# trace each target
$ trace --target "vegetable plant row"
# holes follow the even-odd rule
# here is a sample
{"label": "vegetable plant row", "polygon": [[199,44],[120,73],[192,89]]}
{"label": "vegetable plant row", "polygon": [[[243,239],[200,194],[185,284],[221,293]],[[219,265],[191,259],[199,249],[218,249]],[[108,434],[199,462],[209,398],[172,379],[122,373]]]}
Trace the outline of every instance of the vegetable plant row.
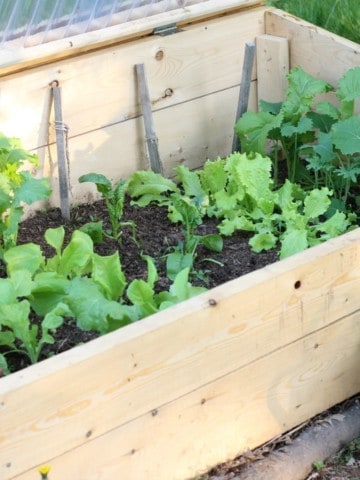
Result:
{"label": "vegetable plant row", "polygon": [[[40,359],[45,346],[53,343],[56,330],[71,319],[80,330],[105,334],[192,297],[206,289],[192,283],[196,275],[195,261],[200,247],[209,251],[208,262],[217,262],[210,252],[222,252],[225,238],[239,231],[248,232],[250,248],[255,252],[276,249],[281,259],[356,227],[356,214],[359,203],[357,180],[360,173],[360,118],[355,112],[356,101],[360,96],[360,67],[351,70],[344,75],[335,89],[324,81],[311,77],[298,67],[290,72],[285,100],[280,104],[261,103],[261,112],[246,112],[236,124],[235,129],[241,141],[242,151],[233,153],[227,157],[206,161],[202,168],[192,172],[184,165],[176,167],[174,180],[150,171],[137,171],[127,179],[114,183],[100,173],[90,173],[79,178],[79,182],[92,182],[104,200],[109,218],[109,230],[95,218],[73,232],[71,238],[65,242],[65,227],[47,228],[45,240],[53,254],[45,254],[37,243],[16,244],[24,205],[48,198],[51,192],[48,178],[37,179],[23,167],[25,162],[36,165],[37,158],[24,150],[16,139],[0,135],[0,260],[4,273],[0,281],[0,368],[4,374],[10,373],[9,357],[14,354],[25,355],[32,364]],[[144,251],[138,239],[136,222],[123,218],[125,199],[141,208],[154,203],[166,209],[169,220],[181,228],[181,241],[169,247],[164,259],[169,285],[165,288],[157,288],[159,258],[154,258]],[[139,255],[147,264],[147,276],[127,281],[118,250],[109,255],[98,255],[93,246],[108,237],[121,244],[124,230],[129,227]],[[218,233],[202,234],[199,228],[206,218],[213,218]],[[338,102],[317,101],[317,96],[332,92]]]}

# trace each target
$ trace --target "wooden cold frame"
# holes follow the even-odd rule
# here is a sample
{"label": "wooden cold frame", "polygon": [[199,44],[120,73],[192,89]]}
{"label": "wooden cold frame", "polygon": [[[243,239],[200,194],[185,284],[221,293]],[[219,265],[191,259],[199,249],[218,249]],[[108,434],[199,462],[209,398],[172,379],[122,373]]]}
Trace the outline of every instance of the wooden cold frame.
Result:
{"label": "wooden cold frame", "polygon": [[[360,229],[352,232],[228,283],[142,321],[4,378],[0,379],[0,479],[33,480],[37,475],[37,465],[51,463],[51,479],[107,480],[111,478],[171,480],[187,480],[216,464],[264,442],[358,392],[360,388],[359,361],[360,331]],[[345,70],[358,63],[359,46],[275,10],[264,13],[264,9],[255,9],[219,19],[206,20],[206,25],[218,39],[229,31],[247,30],[246,41],[251,40],[249,31],[258,25],[258,33],[289,38],[289,65],[301,64],[305,69],[335,83]],[[223,119],[228,116],[238,95],[237,88],[228,86],[236,74],[226,65],[223,80],[228,87],[221,89],[221,77],[211,78],[212,88],[195,82],[193,87],[205,93],[178,103],[155,111],[159,137],[166,139],[171,130],[166,119],[167,111],[182,113],[189,124],[193,119],[199,133],[205,133],[214,119],[204,107],[212,103],[214,110],[224,108]],[[86,161],[85,146],[109,129],[130,132],[136,117],[75,135],[69,143],[73,152],[80,148]],[[235,59],[235,53],[224,52],[216,43],[207,52],[211,59],[202,69],[214,63],[224,66],[223,57]],[[64,87],[84,65],[85,56],[77,59],[77,68],[64,65]],[[34,69],[22,75],[30,81],[28,91],[38,95],[39,70]],[[59,66],[38,67],[48,80]],[[232,136],[226,121],[216,140],[229,136],[229,146]],[[176,72],[193,81],[195,76],[174,67]],[[150,47],[177,48],[169,43],[154,43]],[[188,28],[195,36],[202,34],[198,24]],[[93,62],[109,52],[91,52]],[[139,39],[142,53],[145,47],[153,38]],[[338,58],[340,62],[326,61],[326,54]],[[19,75],[11,77],[18,86],[22,83]],[[190,85],[184,81],[183,99]],[[201,62],[201,55],[195,50],[194,55]],[[77,118],[86,118],[84,111]]]}

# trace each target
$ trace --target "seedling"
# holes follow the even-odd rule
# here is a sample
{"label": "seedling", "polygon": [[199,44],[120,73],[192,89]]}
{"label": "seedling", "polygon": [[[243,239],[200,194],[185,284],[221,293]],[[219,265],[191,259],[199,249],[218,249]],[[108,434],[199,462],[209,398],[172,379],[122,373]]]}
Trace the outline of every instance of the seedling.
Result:
{"label": "seedling", "polygon": [[[116,240],[121,244],[122,230],[125,227],[131,227],[133,240],[137,243],[136,236],[136,224],[132,221],[122,221],[124,210],[124,205],[128,182],[123,180],[120,180],[113,186],[110,180],[101,174],[95,173],[90,173],[79,177],[79,183],[90,182],[95,184],[98,192],[100,193],[106,205],[111,225],[111,232],[103,232],[108,236]],[[99,237],[99,225],[98,223],[95,232],[98,239]]]}

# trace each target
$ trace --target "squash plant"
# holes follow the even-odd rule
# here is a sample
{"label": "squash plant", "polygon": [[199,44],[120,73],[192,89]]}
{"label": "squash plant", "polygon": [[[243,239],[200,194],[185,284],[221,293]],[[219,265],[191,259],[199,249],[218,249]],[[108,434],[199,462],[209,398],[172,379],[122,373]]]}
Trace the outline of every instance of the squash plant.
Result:
{"label": "squash plant", "polygon": [[0,259],[3,258],[4,252],[9,248],[16,245],[19,224],[23,215],[24,208],[24,204],[31,204],[37,201],[47,199],[51,192],[48,178],[36,178],[27,170],[23,168],[26,163],[36,167],[38,166],[38,157],[23,149],[19,140],[15,138],[11,138],[6,136],[0,132]]}

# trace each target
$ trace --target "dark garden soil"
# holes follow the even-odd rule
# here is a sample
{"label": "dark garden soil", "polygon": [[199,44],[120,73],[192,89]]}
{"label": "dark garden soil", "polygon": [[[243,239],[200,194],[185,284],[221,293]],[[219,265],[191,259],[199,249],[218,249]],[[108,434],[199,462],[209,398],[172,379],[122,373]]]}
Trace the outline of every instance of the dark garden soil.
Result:
{"label": "dark garden soil", "polygon": [[[123,221],[132,220],[136,225],[136,236],[139,246],[133,240],[130,227],[123,230],[121,244],[112,239],[104,237],[103,241],[94,245],[94,250],[101,255],[109,255],[118,250],[123,268],[128,284],[135,278],[147,278],[146,262],[139,256],[142,252],[157,259],[159,279],[155,288],[159,291],[169,288],[170,280],[166,277],[164,256],[168,251],[169,247],[177,245],[183,238],[179,225],[171,223],[167,217],[167,209],[153,205],[142,207],[132,206],[127,202],[124,213]],[[228,238],[224,238],[224,247],[221,253],[211,252],[203,247],[199,247],[195,268],[196,274],[191,277],[192,284],[211,288],[274,262],[278,259],[276,250],[260,253],[251,252],[246,234],[237,234]],[[18,244],[33,242],[39,244],[45,256],[53,256],[55,252],[45,241],[44,234],[47,228],[53,228],[63,225],[66,231],[66,243],[74,230],[91,221],[102,221],[105,230],[110,228],[109,217],[103,200],[90,204],[85,204],[72,208],[70,222],[62,218],[60,209],[54,208],[39,212],[21,223],[18,238]],[[68,319],[54,334],[56,344],[43,348],[43,358],[65,351],[77,345],[88,341],[99,335],[95,332],[85,332],[78,329],[72,319]],[[27,358],[16,355],[7,357],[12,372],[28,366]],[[199,234],[217,233],[215,221],[207,218],[199,228]]]}

